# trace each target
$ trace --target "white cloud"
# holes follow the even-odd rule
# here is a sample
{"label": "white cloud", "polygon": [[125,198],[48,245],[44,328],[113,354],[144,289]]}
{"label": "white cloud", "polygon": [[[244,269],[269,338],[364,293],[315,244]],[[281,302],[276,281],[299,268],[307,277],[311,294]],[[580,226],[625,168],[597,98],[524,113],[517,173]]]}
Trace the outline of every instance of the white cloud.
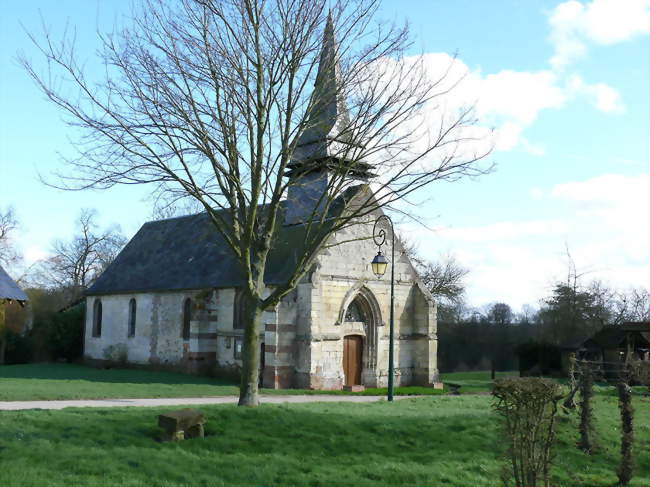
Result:
{"label": "white cloud", "polygon": [[560,4],[554,8],[550,15],[549,20],[551,27],[551,40],[554,45],[555,52],[550,62],[556,68],[562,68],[587,53],[589,43],[604,45],[612,44],[628,40],[637,36],[650,33],[650,0],[595,0],[585,3],[574,0],[570,0]]}
{"label": "white cloud", "polygon": [[604,83],[587,84],[579,75],[573,75],[569,77],[567,82],[568,90],[572,95],[584,96],[599,110],[608,113],[621,113],[626,110],[622,102],[620,93],[614,88]]}
{"label": "white cloud", "polygon": [[[472,70],[461,60],[444,53],[427,53],[423,58],[425,70],[430,79],[438,79],[441,73],[447,72],[447,79],[439,87],[440,91],[452,90],[445,94],[443,100],[437,99],[428,104],[424,111],[424,117],[429,125],[435,129],[440,123],[440,111],[452,114],[465,107],[473,106],[480,125],[463,128],[463,135],[481,140],[472,144],[466,144],[470,151],[484,149],[486,145],[486,139],[490,141],[498,151],[522,150],[538,156],[544,154],[543,147],[528,140],[522,135],[523,131],[535,121],[542,110],[562,107],[573,94],[556,74],[549,70],[543,70],[535,72],[504,70],[494,73],[483,74],[480,68]],[[495,131],[490,135],[492,127]]]}
{"label": "white cloud", "polygon": [[529,124],[535,121],[540,111],[549,108],[556,108],[562,106],[566,100],[566,95],[557,83],[557,76],[550,71],[526,72],[520,72],[509,70],[504,70],[494,74],[490,74],[481,79],[480,71],[474,74],[478,87],[477,91],[479,95],[477,109],[479,116],[502,116],[523,124]]}
{"label": "white cloud", "polygon": [[617,174],[606,174],[583,181],[558,184],[552,188],[551,193],[554,197],[583,203],[600,204],[606,204],[620,209],[625,208],[632,210],[636,208],[646,213],[650,213],[650,174],[643,174],[636,176],[628,176]]}
{"label": "white cloud", "polygon": [[607,174],[584,181],[556,185],[550,192],[553,197],[573,204],[576,217],[576,233],[580,230],[586,231],[594,237],[584,251],[600,263],[618,262],[622,265],[637,264],[648,264],[650,260],[650,174],[643,174],[636,176],[626,176],[618,174]]}
{"label": "white cloud", "polygon": [[37,261],[47,258],[49,254],[45,249],[37,245],[30,245],[25,249],[24,254],[24,258],[27,264],[31,264]]}
{"label": "white cloud", "polygon": [[535,200],[539,200],[543,198],[544,194],[545,194],[543,189],[538,187],[534,187],[530,189],[530,194],[531,198]]}
{"label": "white cloud", "polygon": [[[423,65],[427,76],[431,79],[438,79],[442,73],[447,72],[447,76],[437,89],[446,92],[442,100],[437,98],[424,107],[422,119],[412,121],[414,125],[425,119],[428,127],[436,131],[440,124],[442,114],[453,115],[465,107],[474,106],[479,125],[457,129],[455,136],[474,140],[464,144],[463,150],[470,152],[481,152],[491,143],[497,151],[521,150],[536,156],[545,155],[544,147],[527,139],[524,135],[525,130],[533,124],[544,110],[559,109],[578,97],[584,97],[598,110],[609,113],[622,113],[624,108],[619,91],[604,83],[589,84],[577,75],[567,77],[549,70],[542,70],[533,72],[505,70],[495,73],[483,74],[480,68],[472,70],[461,60],[443,53],[428,53],[423,56]],[[421,136],[420,143],[425,144],[428,140]]]}
{"label": "white cloud", "polygon": [[535,187],[530,190],[531,198],[540,198],[539,205],[554,205],[558,218],[521,221],[496,221],[459,227],[441,226],[431,231],[415,225],[407,226],[409,236],[418,243],[422,255],[435,256],[447,250],[453,253],[461,264],[470,270],[467,280],[469,303],[475,305],[504,300],[515,307],[535,302],[548,295],[553,283],[564,278],[566,270],[565,247],[567,244],[579,270],[586,271],[585,282],[594,279],[602,280],[613,287],[622,289],[632,286],[650,287],[650,173],[635,176],[607,174],[585,180],[557,184],[550,188]]}
{"label": "white cloud", "polygon": [[502,241],[506,241],[524,237],[540,235],[559,234],[567,232],[568,228],[566,222],[559,220],[530,220],[532,221],[514,222],[499,222],[486,225],[456,228],[450,227],[440,227],[436,229],[442,238],[468,242]]}

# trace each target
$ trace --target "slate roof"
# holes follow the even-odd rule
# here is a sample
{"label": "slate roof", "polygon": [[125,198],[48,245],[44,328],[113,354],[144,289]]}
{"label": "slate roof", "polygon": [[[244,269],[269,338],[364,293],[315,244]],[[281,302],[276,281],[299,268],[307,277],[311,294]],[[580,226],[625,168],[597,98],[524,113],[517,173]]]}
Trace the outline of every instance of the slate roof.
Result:
{"label": "slate roof", "polygon": [[618,326],[605,326],[591,337],[584,342],[584,345],[588,348],[594,348],[589,345],[594,345],[599,348],[608,349],[617,348],[625,341],[625,332]]}
{"label": "slate roof", "polygon": [[[598,332],[583,343],[586,348],[591,348],[614,349],[625,346],[626,332],[625,328],[622,326],[609,325],[611,326],[605,326]],[[646,333],[638,332],[641,338],[647,342],[650,342]],[[636,333],[634,330],[627,330],[627,332]],[[645,345],[642,343],[638,343],[637,346]]]}
{"label": "slate roof", "polygon": [[29,299],[26,295],[0,265],[0,299],[9,299],[19,301],[26,301]]}
{"label": "slate roof", "polygon": [[[86,295],[115,294],[125,292],[136,292],[233,287],[243,286],[244,281],[235,257],[206,212],[193,215],[145,223],[112,263],[87,291]],[[270,253],[264,280],[266,284],[277,284],[285,282],[290,276],[303,249],[304,239],[304,226],[280,226]],[[339,213],[362,186],[356,186],[351,188],[332,205],[331,214]]]}

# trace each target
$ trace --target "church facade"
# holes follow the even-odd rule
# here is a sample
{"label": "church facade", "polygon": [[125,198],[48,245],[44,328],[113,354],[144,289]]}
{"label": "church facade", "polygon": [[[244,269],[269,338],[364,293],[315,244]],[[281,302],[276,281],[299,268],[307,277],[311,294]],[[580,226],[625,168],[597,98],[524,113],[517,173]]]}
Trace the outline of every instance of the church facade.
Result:
{"label": "church facade", "polygon": [[[201,214],[146,223],[86,294],[85,357],[90,361],[107,361],[169,367],[193,373],[236,374],[241,367],[244,329],[241,287],[243,283],[236,260],[205,212]],[[382,214],[378,208],[373,214],[329,236],[326,247],[316,256],[299,285],[275,307],[265,311],[260,336],[261,345],[260,383],[266,388],[340,389],[345,386],[383,387],[387,385],[389,344],[390,278],[375,276],[370,265],[378,250],[371,237],[375,218]],[[291,185],[282,209],[282,226],[278,229],[264,278],[268,290],[287,280],[304,236],[303,225],[328,186],[332,169],[346,164],[335,144],[345,144],[345,126],[349,124],[346,105],[337,92],[338,66],[333,26],[329,18],[315,86],[316,118],[299,140],[287,176],[301,182]],[[432,385],[438,381],[437,358],[436,305],[403,249],[397,245],[394,265],[395,385]],[[370,165],[357,161],[349,174],[361,183],[373,177]],[[362,183],[358,190],[369,190]]]}
{"label": "church facade", "polygon": [[[228,272],[201,272],[201,267],[230,267],[231,263],[200,245],[187,245],[182,251],[168,249],[167,242],[184,234],[192,241],[206,236],[218,237],[204,214],[145,224],[87,296],[87,312],[85,336],[85,358],[97,361],[126,362],[170,367],[193,373],[235,374],[241,366],[243,336],[242,307],[236,280],[229,283]],[[373,226],[360,224],[332,237],[347,242],[322,252],[301,283],[273,309],[264,312],[264,329],[259,331],[262,344],[261,382],[265,388],[287,388],[339,389],[346,385],[383,386],[387,384],[390,299],[390,279],[375,277],[370,264],[376,253],[376,246],[366,239],[349,241],[355,232],[367,232]],[[438,381],[437,362],[436,303],[421,283],[406,254],[397,248],[395,266],[395,385],[429,385]],[[268,281],[281,277],[282,268],[272,269]],[[146,278],[156,272],[160,279]],[[196,255],[196,265],[188,254]],[[186,234],[192,228],[201,232]]]}

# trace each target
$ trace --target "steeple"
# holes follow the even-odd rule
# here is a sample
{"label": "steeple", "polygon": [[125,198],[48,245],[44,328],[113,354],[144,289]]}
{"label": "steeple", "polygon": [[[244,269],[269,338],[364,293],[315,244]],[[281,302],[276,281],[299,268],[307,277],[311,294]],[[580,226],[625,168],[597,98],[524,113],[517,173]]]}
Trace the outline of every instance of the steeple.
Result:
{"label": "steeple", "polygon": [[343,177],[350,180],[365,181],[374,176],[371,172],[372,166],[366,162],[358,160],[359,145],[353,141],[349,112],[346,106],[342,75],[334,29],[334,24],[330,13],[327,19],[318,70],[310,103],[311,107],[306,126],[298,140],[285,175],[290,178],[287,195],[287,206],[284,223],[288,225],[301,224],[321,214],[325,207],[325,202],[336,194],[327,195],[336,185],[331,184],[333,179]]}
{"label": "steeple", "polygon": [[350,116],[345,100],[341,67],[338,56],[338,46],[336,41],[334,23],[330,12],[327,18],[318,70],[311,100],[311,109],[306,127],[297,142],[291,162],[288,166],[287,176],[291,177],[315,171],[342,170],[348,171],[350,177],[366,180],[374,175],[370,172],[372,166],[362,161],[352,161],[356,152],[352,138]]}

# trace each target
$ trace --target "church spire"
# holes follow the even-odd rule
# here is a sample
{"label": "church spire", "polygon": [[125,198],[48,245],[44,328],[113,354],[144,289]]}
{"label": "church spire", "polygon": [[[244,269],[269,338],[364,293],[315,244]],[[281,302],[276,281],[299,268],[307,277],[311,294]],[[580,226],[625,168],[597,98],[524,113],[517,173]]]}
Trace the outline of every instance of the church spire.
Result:
{"label": "church spire", "polygon": [[301,173],[337,168],[341,171],[343,165],[349,172],[350,176],[365,179],[373,176],[369,171],[372,166],[360,161],[354,162],[354,170],[350,166],[355,150],[351,135],[350,117],[343,91],[343,81],[333,19],[330,11],[327,18],[317,74],[311,101],[311,108],[307,124],[297,143],[287,174],[289,177]]}
{"label": "church spire", "polygon": [[330,12],[327,19],[317,74],[310,103],[310,109],[306,125],[297,142],[285,175],[290,178],[288,189],[284,224],[289,225],[300,224],[315,218],[319,218],[326,209],[325,201],[337,195],[330,193],[338,184],[332,184],[333,180],[341,177],[347,180],[365,181],[374,176],[371,165],[358,159],[358,154],[361,148],[353,138],[349,112],[345,102],[342,73],[339,60],[333,19]]}

